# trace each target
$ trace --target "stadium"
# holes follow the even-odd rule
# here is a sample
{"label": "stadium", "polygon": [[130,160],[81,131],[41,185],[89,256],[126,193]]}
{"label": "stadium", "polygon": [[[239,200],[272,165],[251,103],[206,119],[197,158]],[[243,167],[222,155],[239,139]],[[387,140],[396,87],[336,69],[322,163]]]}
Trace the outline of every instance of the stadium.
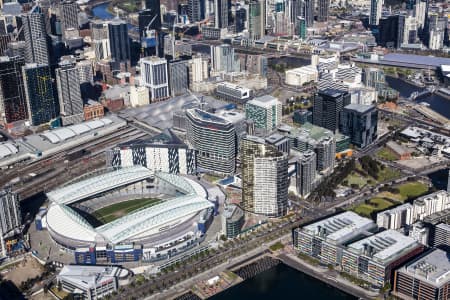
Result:
{"label": "stadium", "polygon": [[108,168],[84,175],[48,193],[47,197],[50,203],[45,219],[46,226],[53,240],[65,249],[74,253],[76,263],[94,264],[106,262],[110,263],[130,261],[153,261],[167,258],[198,245],[212,220],[217,203],[209,202],[206,190],[194,180],[174,174],[153,171],[141,166]]}

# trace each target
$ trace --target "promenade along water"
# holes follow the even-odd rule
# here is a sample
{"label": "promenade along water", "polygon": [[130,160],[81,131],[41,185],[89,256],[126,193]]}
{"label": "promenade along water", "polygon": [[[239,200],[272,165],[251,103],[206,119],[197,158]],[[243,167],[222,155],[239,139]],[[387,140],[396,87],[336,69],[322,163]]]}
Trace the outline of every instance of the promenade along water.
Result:
{"label": "promenade along water", "polygon": [[260,300],[303,299],[307,300],[311,299],[318,300],[352,300],[358,298],[347,294],[316,279],[298,271],[282,263],[274,267],[261,273],[252,278],[241,283],[210,298],[210,299],[215,300],[244,299],[251,300],[256,299]]}

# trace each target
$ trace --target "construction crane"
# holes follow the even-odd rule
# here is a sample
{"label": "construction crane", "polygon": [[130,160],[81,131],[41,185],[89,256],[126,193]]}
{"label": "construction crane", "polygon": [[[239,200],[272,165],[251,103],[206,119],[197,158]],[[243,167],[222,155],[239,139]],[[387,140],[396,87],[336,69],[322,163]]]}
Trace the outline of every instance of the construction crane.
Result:
{"label": "construction crane", "polygon": [[144,55],[144,49],[150,47],[155,46],[156,48],[156,56],[159,56],[158,41],[158,35],[156,30],[150,30],[150,26],[151,26],[158,16],[156,13],[155,15],[151,21],[147,24],[142,42],[141,43],[141,57],[145,56]]}

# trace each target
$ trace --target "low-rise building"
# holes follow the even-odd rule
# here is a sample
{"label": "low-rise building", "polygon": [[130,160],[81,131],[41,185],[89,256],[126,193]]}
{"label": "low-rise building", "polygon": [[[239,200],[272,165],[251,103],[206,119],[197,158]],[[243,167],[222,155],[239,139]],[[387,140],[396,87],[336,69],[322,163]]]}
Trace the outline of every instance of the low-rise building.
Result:
{"label": "low-rise building", "polygon": [[397,160],[406,160],[411,159],[411,151],[399,144],[393,141],[390,141],[386,143],[386,148],[395,156]]}
{"label": "low-rise building", "polygon": [[382,287],[389,283],[394,270],[405,262],[423,251],[423,246],[413,239],[402,234],[394,230],[386,230],[366,238],[353,243],[349,245],[343,250],[341,267],[343,271],[351,275],[371,283],[379,287]]}
{"label": "low-rise building", "polygon": [[343,245],[359,237],[363,237],[370,234],[370,232],[376,230],[376,224],[370,219],[362,217],[351,211],[348,211],[320,221],[294,230],[293,240],[294,248],[298,250],[302,253],[318,259],[325,264],[337,265],[341,263]]}
{"label": "low-rise building", "polygon": [[249,100],[253,99],[253,90],[240,86],[227,82],[222,82],[217,85],[215,92],[218,98],[240,104],[243,104]]}
{"label": "low-rise building", "polygon": [[394,295],[402,299],[441,300],[448,299],[450,292],[450,261],[448,257],[448,253],[439,249],[435,249],[407,264],[395,272],[393,288]]}
{"label": "low-rise building", "polygon": [[92,120],[98,118],[102,118],[104,115],[104,106],[100,103],[96,101],[92,100],[88,100],[88,103],[84,105],[84,120],[87,121]]}
{"label": "low-rise building", "polygon": [[318,80],[318,71],[316,67],[311,65],[307,65],[309,66],[305,66],[298,68],[288,70],[285,72],[286,78],[285,80],[286,84],[296,86],[301,86],[307,83],[312,82],[317,82]]}
{"label": "low-rise building", "polygon": [[236,205],[232,204],[226,207],[222,215],[222,228],[223,232],[227,238],[232,238],[237,237],[240,233],[245,220],[244,218],[244,214],[243,210]]}
{"label": "low-rise building", "polygon": [[65,265],[57,277],[57,281],[61,286],[63,290],[81,298],[89,300],[102,298],[118,290],[120,286],[128,283],[128,279],[130,275],[129,271],[115,266],[114,267],[106,266]]}

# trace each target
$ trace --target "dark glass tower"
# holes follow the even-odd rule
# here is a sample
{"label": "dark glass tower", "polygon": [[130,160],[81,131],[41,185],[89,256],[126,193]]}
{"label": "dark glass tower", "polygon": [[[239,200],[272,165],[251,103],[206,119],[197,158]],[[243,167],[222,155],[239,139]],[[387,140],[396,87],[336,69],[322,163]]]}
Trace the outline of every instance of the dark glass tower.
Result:
{"label": "dark glass tower", "polygon": [[157,16],[151,28],[151,29],[160,30],[161,28],[161,7],[160,0],[146,0],[145,3],[145,9],[151,11],[152,16],[150,20],[156,15]]}
{"label": "dark glass tower", "polygon": [[7,123],[9,123],[21,120],[26,120],[28,116],[27,113],[27,107],[22,72],[22,68],[24,65],[24,58],[19,56],[13,57],[0,57],[0,99],[1,103],[0,107],[2,107],[4,111],[0,111],[0,115],[4,115],[3,120]]}
{"label": "dark glass tower", "polygon": [[52,80],[49,65],[32,63],[34,64],[28,64],[23,67],[23,76],[25,85],[28,113],[32,126],[37,126],[48,122],[56,118],[59,114],[59,109],[57,101],[55,100]]}
{"label": "dark glass tower", "polygon": [[131,57],[130,52],[130,40],[128,34],[128,30],[127,23],[123,20],[117,17],[108,24],[109,35],[111,54],[112,59],[116,62],[124,62],[130,60]]}

